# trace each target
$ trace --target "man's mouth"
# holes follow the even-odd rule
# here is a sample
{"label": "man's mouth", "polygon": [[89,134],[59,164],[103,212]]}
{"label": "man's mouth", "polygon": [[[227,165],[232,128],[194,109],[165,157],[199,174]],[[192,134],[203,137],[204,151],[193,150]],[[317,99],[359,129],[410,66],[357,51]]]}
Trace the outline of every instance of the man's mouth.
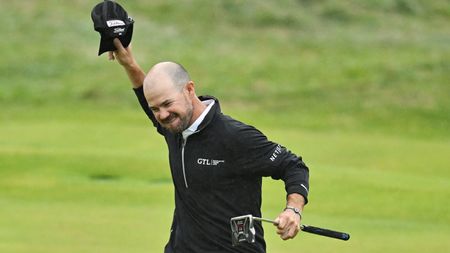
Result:
{"label": "man's mouth", "polygon": [[170,116],[161,122],[165,125],[171,124],[177,117],[176,115],[170,115]]}

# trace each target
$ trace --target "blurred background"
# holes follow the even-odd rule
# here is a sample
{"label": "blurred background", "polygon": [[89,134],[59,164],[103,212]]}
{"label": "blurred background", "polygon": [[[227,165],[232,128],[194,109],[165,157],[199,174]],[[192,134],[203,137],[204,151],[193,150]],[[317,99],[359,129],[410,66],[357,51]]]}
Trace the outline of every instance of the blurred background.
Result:
{"label": "blurred background", "polygon": [[[450,2],[446,0],[277,0],[198,0],[124,0],[119,2],[135,20],[132,51],[145,72],[158,61],[171,60],[183,63],[196,83],[197,93],[213,95],[220,99],[224,113],[259,128],[272,140],[285,146],[302,157],[310,168],[311,184],[310,201],[304,213],[304,223],[350,232],[352,237],[348,243],[305,233],[286,243],[278,238],[271,226],[265,226],[268,252],[448,252],[450,231]],[[97,56],[100,37],[93,27],[89,12],[98,1],[25,0],[21,1],[0,0],[0,183],[0,252],[16,253],[89,252],[161,252],[168,238],[173,210],[173,190],[164,141],[155,132],[137,103],[126,75],[118,64],[107,60],[107,55]],[[263,186],[263,215],[268,218],[276,217],[285,205],[284,183],[267,179]]]}

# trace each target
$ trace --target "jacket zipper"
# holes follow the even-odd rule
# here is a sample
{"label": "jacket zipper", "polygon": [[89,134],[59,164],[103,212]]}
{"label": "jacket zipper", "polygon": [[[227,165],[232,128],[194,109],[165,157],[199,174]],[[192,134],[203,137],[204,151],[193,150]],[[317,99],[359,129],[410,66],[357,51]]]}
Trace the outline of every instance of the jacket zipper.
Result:
{"label": "jacket zipper", "polygon": [[186,188],[188,188],[187,177],[186,179],[185,163],[184,155],[185,147],[187,140],[188,137],[185,138],[187,139],[183,139],[182,146],[182,167],[184,179],[185,184]]}

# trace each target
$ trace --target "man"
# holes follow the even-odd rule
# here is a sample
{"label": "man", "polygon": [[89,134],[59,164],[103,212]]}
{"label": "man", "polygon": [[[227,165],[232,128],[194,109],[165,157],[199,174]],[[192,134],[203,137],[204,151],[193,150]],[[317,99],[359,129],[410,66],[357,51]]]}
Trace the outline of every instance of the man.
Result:
{"label": "man", "polygon": [[164,62],[154,65],[146,76],[133,57],[130,47],[124,48],[117,38],[114,43],[118,50],[109,53],[110,60],[117,59],[128,75],[141,106],[156,128],[159,134],[163,135],[169,148],[169,162],[175,190],[175,208],[170,238],[165,248],[165,253],[174,252],[216,253],[229,252],[265,252],[266,245],[263,236],[263,228],[259,222],[255,222],[256,236],[255,244],[241,244],[235,247],[231,245],[230,226],[229,221],[231,217],[249,214],[261,217],[261,191],[262,177],[267,176],[284,181],[287,194],[286,206],[276,219],[277,232],[283,240],[294,238],[299,231],[302,210],[307,201],[309,172],[302,160],[283,147],[270,141],[258,130],[222,114],[218,100],[208,96],[197,97],[194,83],[181,65],[173,62]]}

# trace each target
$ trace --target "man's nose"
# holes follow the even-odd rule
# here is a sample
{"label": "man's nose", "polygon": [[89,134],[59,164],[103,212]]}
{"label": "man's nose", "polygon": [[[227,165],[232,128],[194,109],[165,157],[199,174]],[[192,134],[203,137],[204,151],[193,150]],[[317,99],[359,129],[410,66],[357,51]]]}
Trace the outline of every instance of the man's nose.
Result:
{"label": "man's nose", "polygon": [[168,116],[169,118],[170,114],[167,110],[163,109],[160,109],[158,113],[160,115],[158,115],[160,119],[161,120],[165,120]]}

